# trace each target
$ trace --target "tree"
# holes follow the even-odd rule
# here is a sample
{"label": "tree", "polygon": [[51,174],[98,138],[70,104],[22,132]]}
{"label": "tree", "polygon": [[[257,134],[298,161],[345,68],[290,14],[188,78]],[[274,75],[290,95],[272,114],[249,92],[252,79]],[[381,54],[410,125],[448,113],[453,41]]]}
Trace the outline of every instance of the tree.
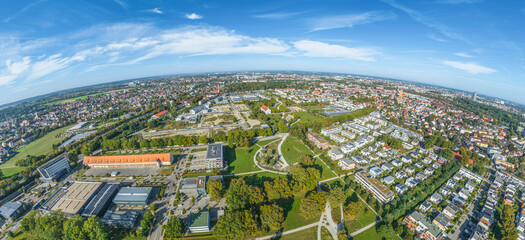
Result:
{"label": "tree", "polygon": [[222,181],[214,180],[210,181],[208,181],[206,185],[207,191],[210,195],[211,199],[214,201],[218,201],[221,199],[223,192],[223,185]]}
{"label": "tree", "polygon": [[248,237],[248,233],[245,228],[244,221],[244,213],[241,211],[237,211],[227,210],[223,216],[219,218],[218,222],[216,223],[214,231],[214,235],[216,235],[218,239],[224,240],[239,239],[245,239]]}
{"label": "tree", "polygon": [[65,240],[87,240],[88,238],[87,232],[84,231],[83,226],[84,222],[84,218],[79,215],[75,215],[64,222],[64,226],[63,231]]}
{"label": "tree", "polygon": [[200,136],[198,139],[198,143],[200,144],[204,144],[208,143],[208,139],[207,137],[203,135],[204,136]]}
{"label": "tree", "polygon": [[157,210],[157,207],[155,203],[151,203],[149,206],[149,209],[154,212]]}
{"label": "tree", "polygon": [[338,206],[342,204],[346,200],[346,196],[345,193],[342,188],[336,187],[338,188],[335,188],[331,189],[328,196],[330,204],[333,206]]}
{"label": "tree", "polygon": [[292,197],[293,193],[290,184],[287,178],[280,177],[276,177],[272,182],[268,181],[264,182],[264,186],[267,197],[269,201],[275,200]]}
{"label": "tree", "polygon": [[310,166],[314,164],[314,160],[311,156],[307,155],[303,155],[299,157],[299,162],[305,166]]}
{"label": "tree", "polygon": [[309,190],[313,190],[316,186],[320,178],[320,171],[314,168],[305,168],[300,164],[296,164],[291,167],[290,172],[290,173],[292,177],[302,189],[309,191]]}
{"label": "tree", "polygon": [[305,217],[308,218],[315,217],[321,214],[325,207],[326,203],[326,193],[322,192],[319,192],[315,191],[310,194],[305,198],[301,201],[300,208],[300,214]]}
{"label": "tree", "polygon": [[353,202],[353,201],[344,207],[344,213],[346,218],[350,219],[354,219],[362,213],[363,209],[362,203],[359,201]]}
{"label": "tree", "polygon": [[248,235],[253,236],[258,230],[257,222],[256,217],[252,212],[248,210],[244,210],[244,220],[243,218],[244,226],[245,230],[247,231]]}
{"label": "tree", "polygon": [[171,217],[166,225],[163,226],[163,230],[165,230],[165,238],[172,239],[183,237],[185,232],[185,226],[183,220],[177,217]]}
{"label": "tree", "polygon": [[263,193],[260,188],[252,186],[246,184],[245,180],[242,178],[237,179],[232,179],[229,187],[225,195],[226,199],[226,203],[230,209],[236,210],[240,209],[244,209],[247,205],[255,205],[263,202],[265,197]]}
{"label": "tree", "polygon": [[99,240],[108,239],[108,232],[104,225],[102,223],[100,218],[96,217],[90,217],[84,222],[83,227],[84,231],[90,240]]}
{"label": "tree", "polygon": [[262,205],[260,208],[260,217],[261,223],[264,229],[268,228],[274,230],[280,229],[284,220],[284,215],[283,208],[282,208],[278,205],[274,203],[275,204],[269,205]]}
{"label": "tree", "polygon": [[149,231],[153,222],[154,218],[153,214],[149,211],[146,211],[146,212],[143,217],[143,219],[140,223],[140,225],[142,229],[142,234],[144,237],[148,235],[149,233]]}

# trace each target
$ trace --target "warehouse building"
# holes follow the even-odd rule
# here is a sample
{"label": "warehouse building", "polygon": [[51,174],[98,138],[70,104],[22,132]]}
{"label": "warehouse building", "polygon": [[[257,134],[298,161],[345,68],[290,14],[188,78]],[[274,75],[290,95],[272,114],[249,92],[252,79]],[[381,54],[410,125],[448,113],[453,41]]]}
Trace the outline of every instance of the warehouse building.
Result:
{"label": "warehouse building", "polygon": [[59,189],[42,207],[42,209],[52,212],[59,210],[68,215],[73,215],[81,213],[84,209],[87,204],[99,191],[102,187],[104,183],[98,182],[74,182],[66,188]]}
{"label": "warehouse building", "polygon": [[83,160],[83,164],[88,166],[92,168],[132,168],[155,167],[160,167],[163,165],[170,165],[174,162],[174,157],[169,153],[164,153],[160,154],[155,154],[133,155],[127,155],[105,156],[86,156]]}
{"label": "warehouse building", "polygon": [[113,202],[117,205],[127,205],[142,206],[146,206],[148,203],[151,197],[153,188],[149,187],[128,187],[124,188],[121,188],[113,200]]}
{"label": "warehouse building", "polygon": [[59,178],[65,174],[71,172],[70,167],[67,156],[66,154],[62,154],[37,169],[41,176],[40,180],[44,182],[50,182],[54,180]]}
{"label": "warehouse building", "polygon": [[209,169],[220,168],[220,169],[224,168],[224,164],[223,151],[222,144],[209,144],[207,150],[206,159],[205,164],[206,162],[206,168]]}
{"label": "warehouse building", "polygon": [[101,221],[105,224],[114,226],[119,227],[129,228],[133,228],[138,219],[140,215],[138,212],[132,211],[111,211],[111,210],[106,212],[106,214],[102,217]]}
{"label": "warehouse building", "polygon": [[86,217],[90,217],[95,216],[102,217],[111,204],[112,200],[120,189],[120,184],[105,184],[102,188],[93,198],[87,205],[83,211],[82,216]]}

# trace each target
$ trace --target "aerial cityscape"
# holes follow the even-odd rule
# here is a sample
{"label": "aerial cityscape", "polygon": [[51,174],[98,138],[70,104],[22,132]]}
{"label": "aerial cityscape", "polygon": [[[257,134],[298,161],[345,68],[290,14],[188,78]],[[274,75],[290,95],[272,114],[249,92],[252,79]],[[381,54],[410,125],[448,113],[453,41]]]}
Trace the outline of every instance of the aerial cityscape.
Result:
{"label": "aerial cityscape", "polygon": [[396,1],[278,1],[256,2],[226,1],[137,1],[117,0],[101,2],[65,1],[26,1],[5,3],[0,12],[0,216],[0,239],[139,240],[196,239],[366,240],[377,239],[478,240],[525,240],[525,46],[521,27],[525,22],[525,3],[476,0]]}

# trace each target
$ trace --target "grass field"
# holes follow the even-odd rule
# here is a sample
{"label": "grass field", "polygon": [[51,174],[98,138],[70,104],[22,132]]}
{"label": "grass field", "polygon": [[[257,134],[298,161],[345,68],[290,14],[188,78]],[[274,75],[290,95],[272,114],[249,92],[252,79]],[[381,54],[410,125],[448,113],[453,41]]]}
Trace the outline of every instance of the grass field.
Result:
{"label": "grass field", "polygon": [[376,216],[374,212],[367,208],[367,206],[363,204],[363,210],[361,214],[356,219],[352,220],[345,221],[345,225],[349,233],[351,233],[368,225],[376,220]]}
{"label": "grass field", "polygon": [[381,239],[385,236],[380,236],[382,235],[378,234],[375,227],[372,227],[361,233],[357,235],[352,238],[354,240],[366,240],[377,239]]}
{"label": "grass field", "polygon": [[300,140],[295,137],[291,137],[289,136],[284,142],[281,149],[282,151],[283,156],[288,163],[290,165],[299,161],[299,157],[306,154],[307,155],[313,155],[312,151],[309,150]]}
{"label": "grass field", "polygon": [[293,202],[290,207],[288,204],[288,212],[286,207],[284,207],[286,216],[284,223],[283,221],[283,226],[284,230],[288,230],[297,228],[306,225],[319,221],[319,217],[315,217],[307,219],[300,215],[299,212],[301,200],[305,198],[305,192],[303,191],[298,194],[292,198],[292,200],[288,200],[291,202],[293,200]]}
{"label": "grass field", "polygon": [[31,142],[20,149],[16,155],[8,161],[1,165],[0,164],[0,168],[5,168],[14,167],[16,162],[20,159],[24,158],[28,155],[32,155],[34,156],[46,154],[50,153],[53,150],[51,145],[60,143],[65,138],[61,137],[55,137],[62,134],[72,126],[65,126],[67,127],[60,128],[55,130],[36,140]]}
{"label": "grass field", "polygon": [[316,227],[312,227],[301,231],[286,235],[284,235],[279,238],[274,238],[271,240],[294,240],[298,239],[307,240],[316,240],[317,238],[317,225]]}
{"label": "grass field", "polygon": [[321,230],[321,239],[324,240],[333,240],[333,238],[330,233],[326,227],[322,227]]}
{"label": "grass field", "polygon": [[85,99],[91,96],[95,96],[103,94],[104,93],[94,93],[96,94],[91,94],[77,97],[63,100],[60,100],[52,102],[45,104],[46,105],[60,104],[72,102],[77,101],[75,100]]}
{"label": "grass field", "polygon": [[304,122],[314,121],[318,119],[321,119],[322,117],[314,113],[306,112],[296,112],[298,113],[294,113],[299,117],[303,123]]}
{"label": "grass field", "polygon": [[[261,170],[257,168],[253,160],[253,157],[257,151],[260,147],[257,145],[253,145],[248,148],[238,148],[234,150],[228,147],[224,147],[224,154],[229,164],[230,173],[241,173],[254,171]],[[259,142],[257,143],[262,146],[276,140],[275,140],[270,140]]]}

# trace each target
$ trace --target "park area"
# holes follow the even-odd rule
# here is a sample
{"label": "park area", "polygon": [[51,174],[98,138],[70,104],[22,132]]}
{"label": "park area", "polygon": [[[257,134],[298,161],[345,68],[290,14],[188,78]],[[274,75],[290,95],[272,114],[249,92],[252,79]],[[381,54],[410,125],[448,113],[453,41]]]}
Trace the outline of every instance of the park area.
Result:
{"label": "park area", "polygon": [[67,127],[60,128],[53,131],[38,139],[33,141],[26,145],[21,148],[16,155],[9,160],[4,163],[0,165],[0,169],[4,177],[10,176],[26,169],[22,167],[16,167],[16,162],[19,160],[24,158],[28,155],[36,156],[41,155],[45,155],[49,153],[53,150],[53,145],[61,143],[65,138],[61,136],[72,126],[65,126]]}
{"label": "park area", "polygon": [[[304,155],[309,155],[313,157],[314,153],[305,145],[301,141],[295,137],[288,137],[282,145],[281,149],[283,156],[288,164],[292,165],[298,162],[300,157]],[[337,176],[318,158],[316,158],[314,164],[318,166],[317,168],[321,173],[321,180],[331,178]]]}
{"label": "park area", "polygon": [[228,162],[229,168],[230,173],[234,174],[261,170],[255,165],[253,158],[256,152],[260,149],[259,145],[262,146],[276,140],[275,138],[271,140],[263,141],[253,145],[247,148],[245,147],[241,147],[234,149],[226,146],[224,149],[224,155]]}

